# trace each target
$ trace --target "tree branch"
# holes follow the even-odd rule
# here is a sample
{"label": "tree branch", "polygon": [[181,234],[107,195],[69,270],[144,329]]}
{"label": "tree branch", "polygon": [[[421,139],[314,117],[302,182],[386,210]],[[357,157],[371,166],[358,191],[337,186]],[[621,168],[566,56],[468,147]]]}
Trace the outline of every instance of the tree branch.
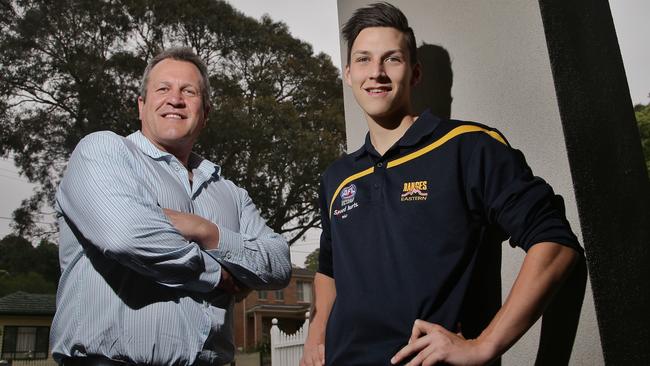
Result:
{"label": "tree branch", "polygon": [[292,229],[286,232],[296,231],[294,230],[301,230],[294,237],[289,240],[288,239],[288,244],[291,245],[297,241],[310,229],[317,227],[320,221],[320,217],[314,217],[311,222],[306,225],[299,226]]}

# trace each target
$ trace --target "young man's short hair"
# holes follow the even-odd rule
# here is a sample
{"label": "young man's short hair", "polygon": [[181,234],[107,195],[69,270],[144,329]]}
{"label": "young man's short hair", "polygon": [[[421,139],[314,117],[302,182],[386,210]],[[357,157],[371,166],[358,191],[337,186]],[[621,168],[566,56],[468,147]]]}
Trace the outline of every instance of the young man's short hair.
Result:
{"label": "young man's short hair", "polygon": [[413,64],[417,63],[417,49],[415,36],[411,27],[409,27],[407,18],[398,8],[385,2],[381,2],[372,4],[366,7],[360,8],[355,11],[352,16],[344,25],[342,29],[342,34],[347,42],[347,64],[350,63],[351,52],[352,46],[359,33],[365,28],[374,27],[389,27],[397,29],[403,33],[408,47],[410,63]]}

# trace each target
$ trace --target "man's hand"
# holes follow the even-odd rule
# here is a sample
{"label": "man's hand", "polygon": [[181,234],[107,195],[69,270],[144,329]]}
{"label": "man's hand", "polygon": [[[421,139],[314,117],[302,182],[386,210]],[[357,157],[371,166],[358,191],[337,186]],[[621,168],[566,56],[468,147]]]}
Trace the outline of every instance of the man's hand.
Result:
{"label": "man's hand", "polygon": [[199,243],[203,249],[217,249],[219,241],[219,230],[217,225],[206,219],[197,215],[176,211],[171,209],[163,208],[165,214],[173,225],[183,236],[187,240]]}
{"label": "man's hand", "polygon": [[476,340],[467,340],[460,334],[451,333],[442,326],[417,319],[415,322],[412,330],[412,334],[407,345],[400,350],[391,360],[391,364],[396,364],[410,356],[415,355],[411,361],[407,363],[408,366],[425,365],[423,366],[435,365],[442,362],[452,365],[483,365],[492,360],[492,355],[487,347],[481,344]]}
{"label": "man's hand", "polygon": [[221,279],[217,287],[217,288],[222,290],[234,296],[236,302],[239,302],[246,298],[251,291],[251,289],[242,284],[233,276],[229,273],[223,265],[221,267]]}
{"label": "man's hand", "polygon": [[[182,234],[185,239],[199,243],[203,249],[217,249],[219,241],[219,231],[217,225],[208,220],[197,215],[177,211],[165,208],[163,208],[164,213],[169,219],[173,226]],[[251,291],[251,289],[242,284],[224,268],[223,264],[221,267],[221,279],[216,287],[234,296],[236,302],[243,300]]]}
{"label": "man's hand", "polygon": [[324,344],[317,344],[305,342],[303,350],[303,355],[300,361],[300,366],[321,366],[325,364],[325,359]]}
{"label": "man's hand", "polygon": [[303,350],[303,355],[300,362],[300,366],[321,366],[325,364],[325,334],[327,322],[334,302],[336,297],[336,291],[335,282],[333,278],[321,273],[316,273],[314,279],[314,289],[315,289],[308,336],[305,342]]}

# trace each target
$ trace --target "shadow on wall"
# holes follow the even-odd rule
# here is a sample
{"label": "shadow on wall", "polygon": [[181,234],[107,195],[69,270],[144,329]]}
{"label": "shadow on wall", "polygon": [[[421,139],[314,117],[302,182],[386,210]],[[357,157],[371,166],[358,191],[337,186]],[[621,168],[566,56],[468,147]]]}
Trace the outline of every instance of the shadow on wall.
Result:
{"label": "shadow on wall", "polygon": [[[539,347],[535,365],[568,365],[575,338],[586,286],[587,270],[584,256],[581,256],[572,273],[550,302],[542,318],[542,325]],[[449,52],[444,47],[424,43],[418,50],[418,55],[422,70],[422,77],[420,83],[413,88],[412,102],[414,112],[419,115],[428,107],[434,115],[444,118],[450,118],[452,101],[451,90],[453,83],[453,74]],[[469,328],[463,327],[463,333],[471,338],[478,336],[487,323],[473,318],[466,321]],[[489,253],[485,252],[481,254],[484,260],[493,264],[495,260],[500,262],[501,254],[501,248]],[[479,312],[486,310],[484,292],[477,298],[470,298],[469,302],[482,304],[479,308],[468,313],[475,315]],[[481,282],[481,277],[488,277],[495,279],[477,268],[477,272],[483,272],[475,278],[478,288],[485,290],[487,286],[495,282],[486,281]],[[488,310],[492,313],[498,310],[499,299],[495,299],[496,308],[490,306]],[[500,279],[500,271],[491,275]],[[495,293],[489,289],[486,293]]]}
{"label": "shadow on wall", "polygon": [[451,90],[453,82],[453,75],[450,58],[449,54],[446,49],[440,46],[423,43],[418,49],[418,57],[421,65],[422,73],[422,78],[419,84],[413,88],[412,103],[414,111],[417,115],[421,114],[425,109],[430,108],[432,113],[438,117],[449,118],[451,114],[451,104],[453,99],[451,95]]}
{"label": "shadow on wall", "polygon": [[539,366],[548,365],[568,365],[573,347],[578,325],[586,287],[587,275],[587,268],[584,255],[581,255],[572,272],[558,290],[543,314],[539,348],[535,365]]}

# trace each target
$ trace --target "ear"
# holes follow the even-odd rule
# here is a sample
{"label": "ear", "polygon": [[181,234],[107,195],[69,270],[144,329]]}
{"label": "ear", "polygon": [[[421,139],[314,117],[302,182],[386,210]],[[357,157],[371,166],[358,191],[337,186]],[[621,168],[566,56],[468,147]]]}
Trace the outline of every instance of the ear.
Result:
{"label": "ear", "polygon": [[422,76],[422,72],[420,63],[419,62],[412,66],[412,72],[411,77],[410,86],[413,87],[418,84],[421,80]]}
{"label": "ear", "polygon": [[207,125],[209,113],[211,110],[211,105],[208,104],[204,109],[203,122],[203,126],[201,127],[205,128]]}
{"label": "ear", "polygon": [[138,104],[139,118],[142,121],[144,117],[143,115],[144,111],[144,106],[145,102],[143,98],[140,95],[137,99]]}
{"label": "ear", "polygon": [[350,67],[348,63],[345,67],[344,76],[346,83],[348,86],[352,86],[352,84],[350,74]]}

